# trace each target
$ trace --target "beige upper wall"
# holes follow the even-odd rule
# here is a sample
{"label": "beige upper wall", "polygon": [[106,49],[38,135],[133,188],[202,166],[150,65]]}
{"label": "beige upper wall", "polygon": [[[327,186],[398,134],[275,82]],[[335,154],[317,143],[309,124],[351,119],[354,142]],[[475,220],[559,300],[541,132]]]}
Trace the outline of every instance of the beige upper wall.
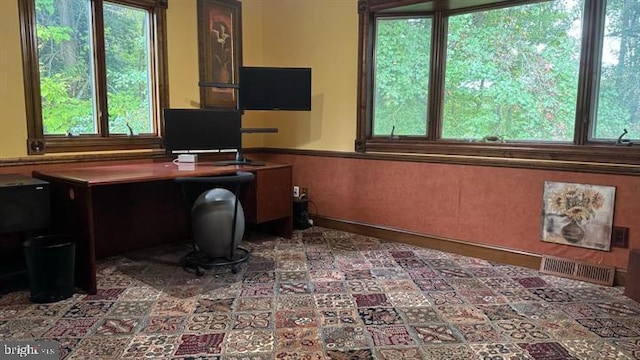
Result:
{"label": "beige upper wall", "polygon": [[[263,26],[263,8],[264,0],[244,0],[242,3],[242,22],[243,52],[242,56],[244,64],[261,64],[262,60],[264,43],[262,38]],[[264,118],[262,114],[254,111],[249,111],[244,113],[243,118],[243,127],[264,127]],[[243,134],[243,147],[261,147],[265,146],[264,139],[266,135],[257,133],[258,134]],[[267,6],[271,6],[270,2]]]}
{"label": "beige upper wall", "polygon": [[0,1],[0,50],[0,98],[0,135],[0,158],[10,158],[23,156],[27,155],[26,144],[27,135],[24,90],[22,72],[20,35],[18,16],[18,0],[13,0]]}
{"label": "beige upper wall", "polygon": [[[312,112],[267,112],[247,111],[243,118],[243,125],[249,127],[267,126],[279,128],[279,134],[248,134],[243,139],[246,146],[352,151],[356,125],[357,20],[356,0],[269,0],[267,7],[264,0],[243,0],[243,61],[245,65],[270,66],[303,66],[312,68]],[[0,117],[0,159],[27,156],[26,146],[27,132],[17,0],[0,1],[0,75],[0,105],[3,111]],[[199,103],[196,0],[171,0],[167,14],[167,28],[170,107],[197,107]]]}
{"label": "beige upper wall", "polygon": [[197,37],[197,13],[196,0],[182,0],[170,2],[167,12],[167,46],[169,73],[169,106],[176,108],[198,108],[200,101],[198,83],[199,79]]}
{"label": "beige upper wall", "polygon": [[356,129],[358,16],[356,0],[315,0],[311,1],[291,0],[270,0],[263,10],[263,65],[272,66],[307,66],[312,68],[312,112],[269,112],[265,114],[265,126],[279,127],[280,131],[277,135],[265,137],[265,145],[270,147],[326,150],[353,151]]}

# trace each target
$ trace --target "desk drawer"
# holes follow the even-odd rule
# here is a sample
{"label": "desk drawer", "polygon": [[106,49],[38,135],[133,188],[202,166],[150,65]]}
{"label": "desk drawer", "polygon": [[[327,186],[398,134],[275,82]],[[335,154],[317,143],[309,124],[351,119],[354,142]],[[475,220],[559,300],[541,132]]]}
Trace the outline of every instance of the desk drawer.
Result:
{"label": "desk drawer", "polygon": [[248,223],[257,224],[284,218],[291,217],[292,211],[292,171],[291,167],[283,167],[281,168],[259,170],[255,172],[256,177],[255,182],[245,188],[242,194],[241,199],[245,213],[245,219]]}

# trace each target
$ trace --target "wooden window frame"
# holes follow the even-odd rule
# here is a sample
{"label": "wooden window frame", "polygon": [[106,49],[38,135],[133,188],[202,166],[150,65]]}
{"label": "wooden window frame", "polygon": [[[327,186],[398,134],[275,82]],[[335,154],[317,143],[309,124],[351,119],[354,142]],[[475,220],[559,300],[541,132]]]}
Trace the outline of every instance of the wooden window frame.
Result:
{"label": "wooden window frame", "polygon": [[[131,6],[146,10],[150,16],[151,72],[153,108],[153,124],[154,134],[144,134],[132,136],[120,134],[107,135],[108,122],[99,120],[98,125],[101,130],[98,134],[73,136],[55,135],[45,135],[42,122],[40,83],[38,64],[35,4],[35,0],[19,0],[19,16],[21,31],[22,52],[28,139],[27,140],[28,155],[41,155],[47,153],[130,150],[139,149],[158,149],[162,148],[161,127],[161,111],[169,104],[167,57],[166,12],[169,0],[110,0],[109,3]],[[97,22],[102,23],[101,13],[102,7],[106,0],[92,0],[92,14],[100,14]],[[102,24],[93,27],[98,44],[105,44]],[[106,74],[98,74],[97,84],[99,95],[106,87]],[[104,51],[94,54],[94,61],[101,62],[104,70]],[[106,96],[98,96],[97,101],[100,109],[106,109]]]}
{"label": "wooden window frame", "polygon": [[[446,16],[464,12],[486,10],[541,2],[541,0],[476,0],[471,8],[467,6],[468,2],[453,0],[436,1],[398,0],[359,0],[358,5],[359,22],[358,27],[358,82],[357,125],[355,144],[355,151],[362,153],[382,153],[435,155],[447,162],[448,155],[457,163],[482,163],[484,158],[490,158],[500,166],[512,166],[518,161],[561,161],[569,164],[568,170],[579,170],[584,163],[606,163],[627,166],[640,165],[640,146],[618,146],[613,142],[589,140],[590,120],[594,117],[599,77],[606,2],[599,0],[585,0],[585,21],[583,25],[583,44],[581,52],[582,61],[579,73],[578,102],[573,143],[551,143],[527,141],[510,141],[506,143],[485,143],[440,139],[442,116],[445,53],[446,49]],[[432,15],[434,29],[432,38],[430,87],[428,112],[431,123],[427,128],[427,135],[423,137],[412,136],[392,137],[373,136],[372,116],[373,112],[373,86],[375,27],[376,18],[380,16],[412,15]]]}

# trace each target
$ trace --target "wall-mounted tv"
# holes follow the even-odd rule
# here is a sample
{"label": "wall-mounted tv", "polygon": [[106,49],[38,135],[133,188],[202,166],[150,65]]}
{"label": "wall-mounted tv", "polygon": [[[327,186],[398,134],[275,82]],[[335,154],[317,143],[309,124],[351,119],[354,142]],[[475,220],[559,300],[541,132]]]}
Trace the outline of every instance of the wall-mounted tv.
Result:
{"label": "wall-mounted tv", "polygon": [[222,150],[239,150],[241,146],[241,115],[239,111],[235,110],[195,109],[164,109],[164,143],[167,153],[182,152],[198,152]]}
{"label": "wall-mounted tv", "polygon": [[311,68],[298,68],[258,67],[241,67],[239,70],[239,108],[242,110],[277,110],[300,111],[311,111]]}

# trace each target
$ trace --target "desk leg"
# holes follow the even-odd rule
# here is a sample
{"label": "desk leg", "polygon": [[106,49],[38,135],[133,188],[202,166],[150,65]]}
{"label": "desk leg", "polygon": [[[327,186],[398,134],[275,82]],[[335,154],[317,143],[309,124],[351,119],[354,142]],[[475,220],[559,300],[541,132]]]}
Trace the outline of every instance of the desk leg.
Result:
{"label": "desk leg", "polygon": [[629,253],[629,259],[628,263],[627,276],[625,282],[625,288],[624,295],[628,297],[637,302],[640,302],[640,249],[632,249]]}
{"label": "desk leg", "polygon": [[289,239],[293,238],[292,237],[293,229],[293,220],[291,216],[273,221],[271,225],[274,233],[279,236]]}
{"label": "desk leg", "polygon": [[75,282],[77,286],[84,289],[90,294],[96,294],[97,290],[96,270],[94,213],[91,188],[83,186],[58,182],[51,182],[52,214],[55,231],[62,234],[68,234],[76,238],[75,270]]}

